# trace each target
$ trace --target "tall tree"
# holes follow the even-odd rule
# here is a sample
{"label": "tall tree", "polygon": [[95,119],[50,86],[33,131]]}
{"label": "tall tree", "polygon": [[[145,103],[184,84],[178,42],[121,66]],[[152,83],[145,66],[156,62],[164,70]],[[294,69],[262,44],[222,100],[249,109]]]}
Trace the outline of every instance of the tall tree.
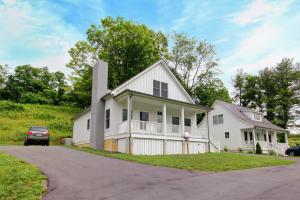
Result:
{"label": "tall tree", "polygon": [[170,59],[169,65],[172,70],[176,72],[177,75],[188,92],[192,94],[194,89],[202,81],[209,78],[214,78],[218,74],[216,54],[214,46],[210,44],[205,41],[198,41],[194,38],[188,38],[185,34],[181,33],[174,33],[172,38],[174,41],[174,46],[170,53],[169,59]]}
{"label": "tall tree", "polygon": [[91,90],[91,69],[98,58],[108,62],[109,70],[108,69],[109,88],[112,89],[119,85],[128,79],[135,75],[167,54],[167,38],[160,32],[155,32],[144,25],[127,21],[120,17],[115,19],[108,17],[101,20],[101,25],[92,25],[87,31],[87,41],[80,41],[69,51],[71,59],[67,66],[73,69],[74,93],[76,96],[77,94],[78,104],[82,106],[86,106],[90,104]]}
{"label": "tall tree", "polygon": [[241,106],[245,106],[244,99],[243,99],[245,91],[246,79],[247,75],[248,74],[244,73],[242,69],[238,69],[236,74],[232,80],[235,94],[234,98],[237,103]]}

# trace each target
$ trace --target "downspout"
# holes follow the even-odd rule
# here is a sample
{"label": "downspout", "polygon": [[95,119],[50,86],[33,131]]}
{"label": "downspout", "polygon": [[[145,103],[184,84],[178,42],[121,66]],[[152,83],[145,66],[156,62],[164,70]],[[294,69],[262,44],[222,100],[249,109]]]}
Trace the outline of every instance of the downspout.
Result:
{"label": "downspout", "polygon": [[208,152],[212,152],[210,150],[210,139],[209,128],[209,124],[208,111],[206,113],[207,123],[208,137]]}

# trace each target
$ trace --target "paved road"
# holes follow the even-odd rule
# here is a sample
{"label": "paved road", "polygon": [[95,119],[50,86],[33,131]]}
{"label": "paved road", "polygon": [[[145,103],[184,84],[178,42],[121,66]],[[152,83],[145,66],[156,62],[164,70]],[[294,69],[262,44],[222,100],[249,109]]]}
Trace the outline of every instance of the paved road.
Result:
{"label": "paved road", "polygon": [[186,200],[193,199],[218,200],[222,199],[229,200],[257,200],[261,199],[266,200],[294,200],[300,198],[300,164],[289,166],[266,168],[220,173],[195,172],[159,167],[155,167],[118,160],[90,154],[61,147],[42,147],[38,146],[20,147],[0,147],[0,151],[5,151],[36,165],[49,177],[49,181],[48,192],[43,199],[48,200],[68,200],[116,199],[122,200],[131,199],[145,200],[149,199],[153,200],[158,199]]}

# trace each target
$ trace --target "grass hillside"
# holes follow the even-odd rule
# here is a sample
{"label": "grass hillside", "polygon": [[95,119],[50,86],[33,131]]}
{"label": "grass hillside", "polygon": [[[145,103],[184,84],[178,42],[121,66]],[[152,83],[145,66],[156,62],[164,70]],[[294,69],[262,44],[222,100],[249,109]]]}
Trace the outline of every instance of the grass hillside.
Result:
{"label": "grass hillside", "polygon": [[14,103],[7,101],[0,101],[0,145],[11,144],[23,144],[23,139],[25,134],[30,126],[47,126],[50,131],[51,144],[60,144],[62,138],[71,136],[72,132],[71,118],[79,111],[79,109],[63,106],[40,105],[28,104],[22,104]]}

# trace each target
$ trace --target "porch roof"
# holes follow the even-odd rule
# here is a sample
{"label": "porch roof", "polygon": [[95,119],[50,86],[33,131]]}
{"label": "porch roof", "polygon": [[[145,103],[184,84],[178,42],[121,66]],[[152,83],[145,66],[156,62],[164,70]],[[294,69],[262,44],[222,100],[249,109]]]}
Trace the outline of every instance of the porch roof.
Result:
{"label": "porch roof", "polygon": [[194,109],[199,109],[207,111],[213,110],[213,108],[207,106],[203,106],[195,104],[193,104],[177,100],[160,97],[148,94],[135,91],[128,89],[125,90],[113,97],[113,98],[117,98],[121,96],[127,95],[131,95],[130,94],[135,96],[144,97],[155,100],[162,101],[160,102],[172,103],[181,105],[196,108]]}

